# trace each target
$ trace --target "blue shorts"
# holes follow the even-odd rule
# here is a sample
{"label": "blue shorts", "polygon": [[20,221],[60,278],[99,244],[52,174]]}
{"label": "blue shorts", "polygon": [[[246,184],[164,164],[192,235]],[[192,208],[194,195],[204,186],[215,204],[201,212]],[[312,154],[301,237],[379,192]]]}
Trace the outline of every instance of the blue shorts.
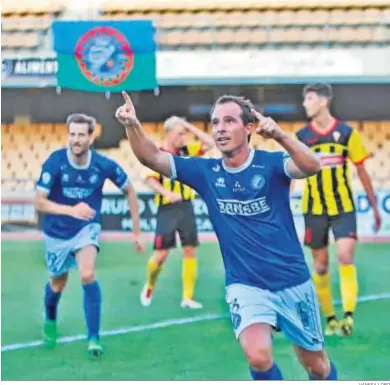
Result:
{"label": "blue shorts", "polygon": [[279,327],[290,342],[309,351],[319,351],[323,349],[324,345],[324,340],[322,331],[320,311],[314,286],[310,279],[303,284],[276,292],[272,292],[251,286],[240,284],[232,284],[226,287],[226,300],[229,305],[233,327],[237,338],[244,329],[253,324],[260,323],[265,323],[275,327]]}
{"label": "blue shorts", "polygon": [[75,253],[82,248],[88,245],[95,245],[99,250],[99,239],[101,228],[100,224],[92,223],[83,228],[73,237],[69,239],[59,239],[50,237],[45,234],[44,240],[45,242],[45,253],[46,263],[50,276],[56,277],[65,274],[70,269],[76,267]]}

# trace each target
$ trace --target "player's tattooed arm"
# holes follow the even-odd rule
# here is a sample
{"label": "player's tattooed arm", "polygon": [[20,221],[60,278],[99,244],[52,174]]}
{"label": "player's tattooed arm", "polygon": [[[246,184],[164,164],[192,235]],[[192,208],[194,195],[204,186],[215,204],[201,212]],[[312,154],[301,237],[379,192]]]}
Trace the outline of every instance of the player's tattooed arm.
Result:
{"label": "player's tattooed arm", "polygon": [[74,206],[64,205],[56,203],[48,199],[48,193],[43,191],[38,190],[35,199],[35,207],[37,211],[44,213],[58,215],[64,215],[71,216],[77,219],[84,220],[89,220],[93,219],[96,213],[90,206],[83,202],[79,203]]}
{"label": "player's tattooed arm", "polygon": [[272,118],[267,118],[255,110],[252,110],[253,115],[255,116],[259,123],[256,133],[267,139],[274,139],[289,153],[290,158],[287,162],[285,170],[293,179],[299,179],[308,177],[313,175],[320,171],[320,165],[319,161],[314,154],[305,144],[294,138],[284,131],[282,129]]}
{"label": "player's tattooed arm", "polygon": [[172,176],[171,158],[168,153],[160,150],[156,145],[146,134],[141,124],[136,115],[135,109],[130,97],[126,92],[122,92],[122,96],[124,97],[125,103],[116,110],[115,116],[118,121],[125,127],[127,136],[134,154],[143,165],[165,176],[170,177]]}

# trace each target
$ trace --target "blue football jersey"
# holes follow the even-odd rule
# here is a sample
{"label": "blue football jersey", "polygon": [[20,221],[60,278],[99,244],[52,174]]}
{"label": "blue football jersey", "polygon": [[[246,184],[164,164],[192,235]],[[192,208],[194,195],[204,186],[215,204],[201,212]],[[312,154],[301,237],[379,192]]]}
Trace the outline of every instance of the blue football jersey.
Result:
{"label": "blue football jersey", "polygon": [[106,179],[110,179],[116,186],[122,190],[126,188],[129,182],[127,175],[121,167],[114,161],[94,151],[90,151],[88,161],[85,166],[79,166],[71,161],[70,154],[68,149],[61,149],[52,153],[43,165],[40,177],[37,184],[37,189],[46,192],[49,200],[59,204],[75,206],[77,203],[84,202],[96,211],[95,217],[89,221],[79,220],[70,216],[46,214],[44,220],[44,233],[53,238],[69,239],[76,235],[83,227],[92,222],[96,222],[100,223],[102,198],[103,198],[103,186]]}
{"label": "blue football jersey", "polygon": [[303,251],[297,235],[290,206],[289,192],[291,179],[286,170],[287,155],[282,152],[271,152],[256,150],[251,150],[248,160],[239,168],[229,169],[221,159],[185,158],[171,155],[172,178],[188,185],[197,191],[205,202],[219,242],[226,273],[226,284],[240,283],[274,291],[298,285],[310,279],[309,270],[304,258]]}

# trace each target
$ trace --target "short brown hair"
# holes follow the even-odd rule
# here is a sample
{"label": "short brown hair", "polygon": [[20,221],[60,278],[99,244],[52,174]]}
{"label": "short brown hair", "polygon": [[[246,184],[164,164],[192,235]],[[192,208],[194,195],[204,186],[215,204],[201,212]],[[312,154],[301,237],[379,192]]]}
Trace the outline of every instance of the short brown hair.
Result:
{"label": "short brown hair", "polygon": [[326,98],[329,102],[332,100],[333,96],[333,91],[332,86],[326,83],[313,83],[305,86],[303,90],[303,96],[310,92],[314,92],[315,93],[319,96]]}
{"label": "short brown hair", "polygon": [[[221,95],[214,104],[211,110],[211,116],[216,106],[228,103],[234,103],[238,105],[241,109],[241,118],[245,126],[251,123],[255,124],[258,123],[257,118],[253,115],[251,110],[255,108],[252,103],[249,99],[245,99],[244,97],[231,95]],[[248,142],[250,141],[251,135],[248,135]]]}
{"label": "short brown hair", "polygon": [[96,119],[91,116],[81,113],[73,113],[68,116],[66,120],[66,123],[69,129],[70,124],[73,123],[87,124],[88,126],[88,134],[92,134],[94,131],[96,123]]}

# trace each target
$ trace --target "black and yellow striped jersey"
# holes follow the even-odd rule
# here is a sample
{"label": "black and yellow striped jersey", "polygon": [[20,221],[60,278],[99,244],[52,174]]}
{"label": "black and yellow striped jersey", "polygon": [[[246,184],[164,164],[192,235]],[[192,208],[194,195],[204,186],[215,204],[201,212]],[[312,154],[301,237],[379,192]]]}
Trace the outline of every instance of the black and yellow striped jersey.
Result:
{"label": "black and yellow striped jersey", "polygon": [[351,212],[355,209],[354,205],[348,160],[357,165],[365,161],[370,155],[364,146],[361,136],[357,130],[344,122],[335,121],[331,128],[326,132],[320,132],[310,123],[296,133],[296,138],[311,148],[319,158],[321,165],[321,171],[317,174],[308,178],[306,182],[302,200],[302,210],[304,214],[309,213],[316,215],[326,214],[332,216],[345,212]]}
{"label": "black and yellow striped jersey", "polygon": [[[194,199],[195,193],[190,187],[179,182],[168,178],[163,176],[156,172],[152,171],[146,174],[146,178],[156,178],[161,184],[164,188],[168,190],[181,195],[183,201],[190,200]],[[199,156],[203,155],[202,143],[198,142],[189,144],[179,149],[174,155],[187,156]],[[155,201],[156,205],[163,205],[170,204],[167,198],[157,192],[155,196]],[[163,147],[160,149],[166,151]]]}

